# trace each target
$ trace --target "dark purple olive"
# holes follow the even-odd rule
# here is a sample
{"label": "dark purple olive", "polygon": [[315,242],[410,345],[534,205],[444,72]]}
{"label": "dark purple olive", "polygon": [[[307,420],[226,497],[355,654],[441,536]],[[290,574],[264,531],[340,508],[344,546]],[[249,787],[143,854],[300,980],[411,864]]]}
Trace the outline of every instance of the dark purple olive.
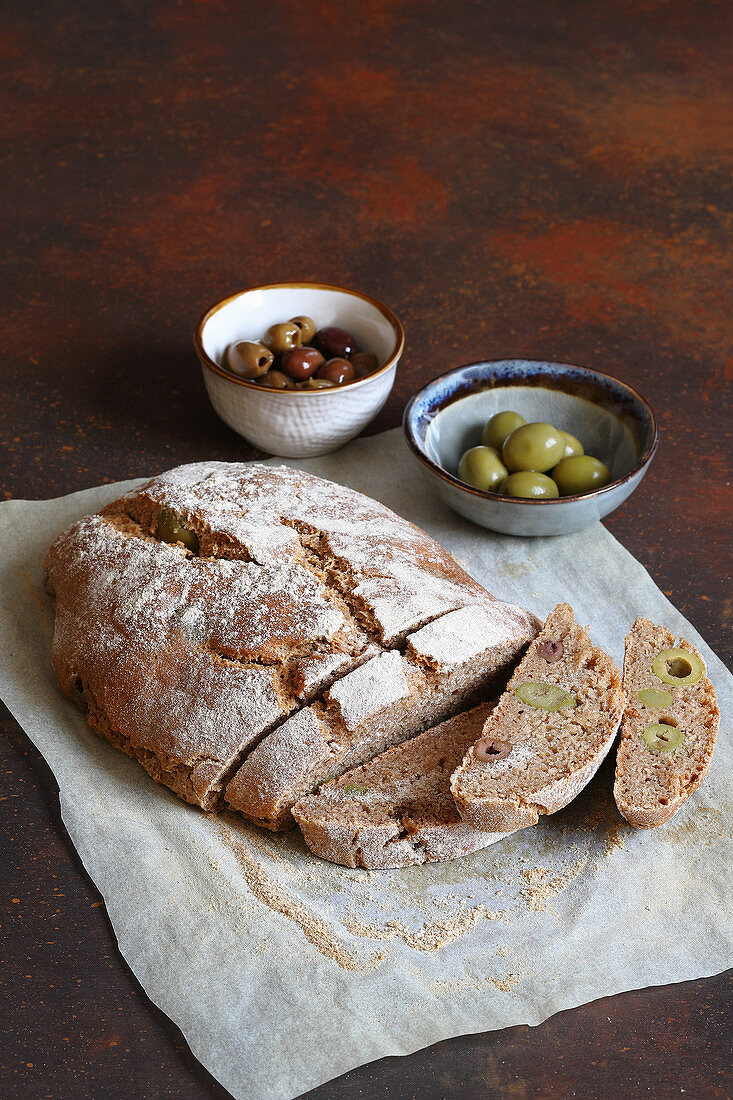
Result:
{"label": "dark purple olive", "polygon": [[379,364],[376,356],[367,352],[356,352],[349,357],[355,371],[356,377],[361,378],[365,377],[377,369]]}
{"label": "dark purple olive", "polygon": [[354,379],[355,375],[354,367],[348,359],[335,357],[331,359],[319,368],[317,375],[318,379],[325,379],[331,381],[338,386]]}
{"label": "dark purple olive", "polygon": [[267,373],[256,379],[257,384],[265,387],[277,389],[286,389],[291,390],[295,388],[293,380],[277,369],[270,369]]}
{"label": "dark purple olive", "polygon": [[315,343],[326,359],[339,358],[347,358],[357,350],[357,343],[353,336],[343,329],[336,327],[329,327],[316,332]]}
{"label": "dark purple olive", "polygon": [[302,347],[287,352],[283,355],[280,364],[281,371],[296,381],[302,381],[314,375],[324,364],[324,358],[316,348]]}

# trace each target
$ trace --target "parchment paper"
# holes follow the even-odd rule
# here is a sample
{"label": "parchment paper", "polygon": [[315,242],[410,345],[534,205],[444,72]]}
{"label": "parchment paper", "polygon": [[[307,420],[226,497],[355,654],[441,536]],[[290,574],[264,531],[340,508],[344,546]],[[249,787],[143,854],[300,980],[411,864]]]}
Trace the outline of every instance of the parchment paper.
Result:
{"label": "parchment paper", "polygon": [[622,821],[611,798],[612,760],[568,809],[474,856],[449,863],[388,872],[354,871],[330,865],[308,854],[297,832],[275,837],[233,817],[208,818],[154,783],[140,767],[90,732],[81,713],[60,695],[49,664],[53,614],[40,583],[43,555],[57,533],[80,515],[96,510],[135,483],[108,485],[47,502],[0,503],[0,628],[4,642],[0,668],[1,696],[50,765],[59,784],[62,820],[105,901],[122,953],[150,997],[183,1031],[195,1055],[238,1099],[291,1098],[362,1063],[387,1055],[404,1054],[448,1037],[523,1023],[538,1024],[555,1012],[616,992],[715,974],[731,963],[731,854],[729,809],[731,676],[642,568],[600,524],[574,536],[516,540],[476,528],[446,509],[421,481],[397,430],[359,441],[328,457],[291,463],[370,494],[429,531],[498,597],[526,604],[543,617],[556,602],[568,599],[597,642],[621,661],[624,635],[639,613],[685,636],[703,651],[724,717],[708,780],[666,827],[636,832]]}

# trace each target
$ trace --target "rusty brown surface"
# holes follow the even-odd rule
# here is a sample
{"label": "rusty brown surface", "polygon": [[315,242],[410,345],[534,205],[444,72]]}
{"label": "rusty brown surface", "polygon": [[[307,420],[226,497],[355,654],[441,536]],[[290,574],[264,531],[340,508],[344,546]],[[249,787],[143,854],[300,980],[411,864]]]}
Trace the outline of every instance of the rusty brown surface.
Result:
{"label": "rusty brown surface", "polygon": [[[730,581],[732,327],[730,307],[732,10],[728,1],[661,0],[440,2],[433,0],[206,2],[8,1],[0,14],[3,262],[0,489],[6,497],[46,497],[204,457],[249,458],[254,453],[209,410],[191,344],[192,326],[204,306],[237,286],[303,278],[355,287],[390,304],[406,325],[407,348],[391,398],[370,432],[398,425],[407,397],[430,377],[468,360],[519,356],[579,363],[615,374],[643,391],[659,416],[663,436],[651,473],[607,524],[720,654],[730,657],[733,592]],[[0,988],[4,1035],[0,1057],[0,1092],[6,1097],[213,1097],[225,1094],[194,1062],[179,1034],[147,1001],[117,953],[99,896],[81,868],[60,824],[55,783],[33,747],[6,715],[2,925],[6,938]],[[728,1096],[733,1090],[726,1068],[727,981],[720,978],[611,998],[528,1028],[451,1041],[412,1056],[362,1068],[312,1097],[587,1096]]]}

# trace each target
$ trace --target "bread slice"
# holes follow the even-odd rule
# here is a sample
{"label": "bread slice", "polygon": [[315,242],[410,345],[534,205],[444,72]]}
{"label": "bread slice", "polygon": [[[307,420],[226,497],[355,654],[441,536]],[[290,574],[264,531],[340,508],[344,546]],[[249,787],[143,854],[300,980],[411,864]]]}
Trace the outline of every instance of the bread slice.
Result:
{"label": "bread slice", "polygon": [[[705,665],[699,652],[689,643],[645,618],[638,618],[626,639],[623,678],[627,703],[623,718],[617,758],[614,796],[619,810],[630,824],[638,828],[656,827],[668,821],[705,778],[713,752],[719,724],[719,711],[713,686],[705,673]],[[653,670],[653,663],[660,653],[673,647],[688,652],[696,659],[700,677],[695,683],[679,686],[663,681]],[[658,723],[684,735],[678,746],[670,751],[656,751],[647,744],[643,732]],[[650,705],[639,698],[639,691],[667,692],[668,700],[657,697],[654,701],[660,705]],[[680,672],[685,673],[694,662],[688,664],[683,658]]]}
{"label": "bread slice", "polygon": [[462,821],[449,790],[450,776],[467,750],[478,738],[492,705],[484,704],[425,731],[320,787],[318,792],[299,801],[292,810],[309,848],[318,856],[346,866],[385,869],[423,863],[447,861],[474,852],[504,838],[505,833],[479,831]]}
{"label": "bread slice", "polygon": [[318,785],[341,774],[411,736],[478,702],[496,690],[496,681],[521,654],[539,625],[533,616],[519,608],[495,601],[454,610],[408,636],[405,650],[381,652],[340,679],[319,700],[275,729],[248,755],[225,790],[226,804],[262,826],[276,830],[292,827],[291,807]]}
{"label": "bread slice", "polygon": [[[486,722],[482,736],[453,774],[450,788],[462,817],[475,828],[488,831],[505,832],[536,824],[540,814],[552,814],[567,805],[592,778],[612,745],[624,708],[620,674],[610,657],[594,644],[575,620],[571,607],[562,603],[551,612],[542,630],[515,671],[504,694]],[[564,690],[573,698],[554,712],[528,704],[517,695],[517,690],[530,683],[549,685],[551,691]]]}

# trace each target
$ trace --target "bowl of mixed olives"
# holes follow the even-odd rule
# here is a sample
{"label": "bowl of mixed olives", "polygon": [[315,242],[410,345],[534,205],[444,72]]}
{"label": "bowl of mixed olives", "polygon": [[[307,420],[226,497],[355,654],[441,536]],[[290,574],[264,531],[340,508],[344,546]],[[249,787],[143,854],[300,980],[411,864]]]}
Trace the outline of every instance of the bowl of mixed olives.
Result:
{"label": "bowl of mixed olives", "polygon": [[564,534],[576,531],[610,513],[632,493],[646,471],[657,447],[658,431],[653,412],[643,397],[626,384],[603,373],[569,365],[518,360],[469,364],[434,379],[410,400],[402,420],[409,448],[443,500],[463,516],[484,527],[508,534],[527,536]]}
{"label": "bowl of mixed olives", "polygon": [[286,457],[304,457],[327,453],[357,435],[380,410],[389,395],[404,344],[404,332],[398,319],[387,307],[363,294],[343,288],[316,284],[279,284],[250,288],[227,297],[205,311],[193,335],[206,388],[216,413],[231,427],[263,451]]}

